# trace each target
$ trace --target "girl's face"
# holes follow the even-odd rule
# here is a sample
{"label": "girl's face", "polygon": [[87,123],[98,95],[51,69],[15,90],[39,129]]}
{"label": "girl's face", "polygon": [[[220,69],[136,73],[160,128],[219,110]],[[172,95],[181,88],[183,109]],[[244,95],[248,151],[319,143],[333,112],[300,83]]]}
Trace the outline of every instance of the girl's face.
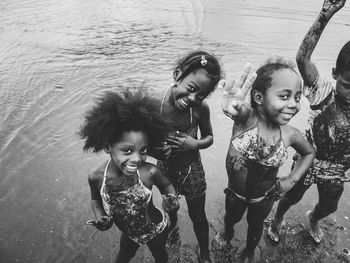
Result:
{"label": "girl's face", "polygon": [[335,71],[334,69],[333,71],[333,77],[336,81],[336,90],[338,97],[344,100],[345,102],[350,103],[350,71],[344,71],[342,74],[338,73],[339,74],[334,73]]}
{"label": "girl's face", "polygon": [[199,69],[194,71],[189,74],[184,78],[177,82],[172,90],[172,94],[175,106],[178,109],[183,110],[188,108],[194,106],[201,104],[204,99],[208,96],[213,89],[212,81],[207,75],[206,71],[202,69]]}
{"label": "girl's face", "polygon": [[116,143],[110,146],[105,151],[110,154],[112,160],[116,166],[123,174],[128,175],[134,175],[142,163],[145,162],[147,156],[148,142],[148,138],[144,132],[138,131],[129,131],[123,133],[120,140]]}
{"label": "girl's face", "polygon": [[296,114],[300,109],[301,85],[301,80],[296,73],[289,69],[281,70],[274,73],[271,83],[271,87],[268,88],[262,96],[262,113],[271,121],[279,125],[284,125],[288,123]]}

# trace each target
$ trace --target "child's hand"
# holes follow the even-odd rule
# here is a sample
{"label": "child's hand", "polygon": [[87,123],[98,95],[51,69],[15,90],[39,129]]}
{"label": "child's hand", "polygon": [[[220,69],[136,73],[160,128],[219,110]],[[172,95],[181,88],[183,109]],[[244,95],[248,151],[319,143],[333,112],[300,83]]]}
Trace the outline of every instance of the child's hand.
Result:
{"label": "child's hand", "polygon": [[111,228],[113,224],[113,217],[111,216],[103,216],[102,215],[101,220],[88,220],[85,224],[92,225],[97,228],[97,229],[101,231],[105,231]]}
{"label": "child's hand", "polygon": [[173,150],[180,151],[186,151],[193,150],[197,149],[198,141],[192,137],[182,132],[176,130],[175,135],[171,135],[167,138],[167,142],[172,145]]}
{"label": "child's hand", "polygon": [[178,211],[180,207],[179,203],[179,199],[178,195],[170,193],[164,196],[163,195],[163,199],[162,206],[164,211],[169,214],[170,213]]}
{"label": "child's hand", "polygon": [[334,14],[343,7],[346,1],[347,0],[325,0],[323,4],[322,10],[321,13],[333,15]]}
{"label": "child's hand", "polygon": [[294,186],[296,182],[295,179],[294,179],[289,176],[287,177],[279,178],[276,182],[277,186],[278,184],[279,191],[282,195],[287,192]]}
{"label": "child's hand", "polygon": [[173,147],[166,142],[163,142],[162,146],[156,147],[152,150],[158,152],[157,157],[158,158],[162,160],[167,159],[171,156],[172,150]]}
{"label": "child's hand", "polygon": [[265,193],[265,195],[268,198],[273,198],[276,200],[277,200],[281,199],[283,195],[291,189],[292,189],[296,182],[294,179],[289,176],[285,177],[279,178],[275,181],[277,182]]}
{"label": "child's hand", "polygon": [[224,88],[224,91],[222,93],[222,109],[225,115],[233,119],[241,112],[243,103],[247,94],[250,89],[256,78],[256,72],[251,73],[251,66],[248,62],[244,68],[240,78],[238,82],[233,79],[227,80],[222,80],[218,83],[219,88]]}
{"label": "child's hand", "polygon": [[288,177],[278,178],[275,183],[265,194],[266,197],[269,198],[273,198],[276,200],[278,200],[296,184],[295,180],[289,176]]}

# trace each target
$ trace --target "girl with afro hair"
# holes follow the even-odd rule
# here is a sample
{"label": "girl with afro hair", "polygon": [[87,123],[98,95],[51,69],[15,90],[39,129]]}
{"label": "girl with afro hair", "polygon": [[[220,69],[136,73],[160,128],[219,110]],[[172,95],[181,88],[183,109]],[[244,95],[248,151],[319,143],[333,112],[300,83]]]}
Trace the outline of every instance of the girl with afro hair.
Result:
{"label": "girl with afro hair", "polygon": [[116,262],[129,262],[134,256],[139,246],[146,243],[157,262],[168,262],[168,256],[165,248],[168,232],[167,228],[168,220],[165,214],[154,206],[152,199],[152,186],[156,184],[163,196],[163,209],[166,213],[177,211],[179,207],[178,200],[174,187],[162,174],[158,167],[146,161],[148,151],[158,143],[166,134],[165,126],[159,118],[159,112],[153,106],[152,100],[142,89],[134,92],[126,91],[119,93],[107,92],[86,114],[84,123],[80,129],[80,137],[86,141],[83,148],[86,151],[91,149],[95,152],[103,151],[109,156],[107,160],[91,172],[88,177],[91,193],[91,204],[96,220],[89,220],[87,223],[102,231],[108,230],[114,223],[122,232],[120,240],[120,248]]}

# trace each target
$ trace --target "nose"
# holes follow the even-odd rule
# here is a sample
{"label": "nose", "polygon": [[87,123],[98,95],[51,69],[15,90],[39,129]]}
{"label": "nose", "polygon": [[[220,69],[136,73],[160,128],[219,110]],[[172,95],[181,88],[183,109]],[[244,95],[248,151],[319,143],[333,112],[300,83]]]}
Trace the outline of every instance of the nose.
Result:
{"label": "nose", "polygon": [[298,102],[297,103],[294,99],[290,99],[289,102],[288,107],[291,108],[297,108]]}
{"label": "nose", "polygon": [[191,104],[197,104],[199,101],[200,103],[199,94],[196,93],[192,93],[188,95],[188,99]]}
{"label": "nose", "polygon": [[142,158],[140,154],[136,152],[134,152],[131,156],[131,157],[130,159],[132,163],[136,164],[140,164],[142,160]]}

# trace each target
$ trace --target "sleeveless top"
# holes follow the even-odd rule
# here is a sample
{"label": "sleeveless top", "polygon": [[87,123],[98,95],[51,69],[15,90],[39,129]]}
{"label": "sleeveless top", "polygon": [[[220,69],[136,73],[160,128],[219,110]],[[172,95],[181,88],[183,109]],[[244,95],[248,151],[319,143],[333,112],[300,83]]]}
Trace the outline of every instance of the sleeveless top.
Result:
{"label": "sleeveless top", "polygon": [[[272,187],[278,174],[279,168],[284,162],[288,156],[287,150],[282,139],[281,130],[280,131],[280,137],[274,145],[266,145],[259,136],[259,131],[258,126],[256,126],[231,139],[231,142],[226,159],[226,167],[229,180],[227,189],[237,197],[246,202],[251,203],[259,202],[264,199],[266,191]],[[246,178],[246,182],[242,184],[238,178],[242,178]],[[229,193],[226,189],[225,193]]]}
{"label": "sleeveless top", "polygon": [[262,139],[259,136],[259,130],[257,125],[256,127],[244,132],[231,140],[233,147],[244,157],[259,163],[264,166],[273,167],[281,167],[288,157],[288,153],[286,148],[282,139],[281,130],[280,131],[280,137],[275,145],[264,145],[261,142]]}
{"label": "sleeveless top", "polygon": [[140,179],[139,173],[137,170],[138,180],[136,184],[125,190],[121,191],[117,191],[111,186],[106,184],[106,175],[110,160],[109,160],[105,168],[103,181],[100,192],[104,209],[108,215],[113,217],[115,223],[128,237],[139,245],[147,243],[162,232],[167,227],[167,220],[164,214],[159,210],[161,213],[163,218],[160,223],[156,224],[151,221],[148,215],[148,206],[152,199],[152,191],[145,186]]}
{"label": "sleeveless top", "polygon": [[306,138],[313,146],[316,152],[316,157],[306,176],[304,183],[308,185],[314,183],[346,181],[350,180],[344,173],[350,168],[350,104],[339,99],[335,93],[335,89],[331,82],[322,78],[318,75],[314,82],[309,86],[305,85],[303,89],[304,94],[310,103],[310,115],[308,121],[308,126],[305,132]]}
{"label": "sleeveless top", "polygon": [[[189,107],[189,112],[190,122],[188,128],[184,130],[179,129],[179,131],[183,132],[190,136],[194,138],[197,138],[198,130],[198,125],[194,125],[193,120],[193,111],[192,107]],[[175,164],[177,168],[178,166],[179,168],[179,163],[183,163],[178,161],[184,159],[184,153],[182,152],[176,152],[171,154],[170,158],[162,162],[166,165],[173,167]],[[168,91],[171,86],[166,89],[166,90],[163,95],[160,107],[160,115],[162,118],[163,111],[163,107],[165,100],[166,95]],[[200,158],[200,154],[199,150],[194,150],[194,156],[193,160],[198,160],[196,159]],[[175,120],[174,123],[177,121],[177,122],[181,121],[182,123],[182,120]],[[188,166],[187,164],[186,167]]]}

